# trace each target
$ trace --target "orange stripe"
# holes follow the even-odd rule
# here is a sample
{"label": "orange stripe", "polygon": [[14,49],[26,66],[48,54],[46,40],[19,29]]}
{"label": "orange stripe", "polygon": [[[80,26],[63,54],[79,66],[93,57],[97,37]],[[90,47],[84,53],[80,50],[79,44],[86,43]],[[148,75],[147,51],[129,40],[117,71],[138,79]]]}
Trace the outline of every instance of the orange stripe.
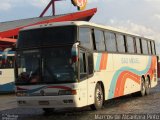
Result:
{"label": "orange stripe", "polygon": [[106,69],[107,64],[108,54],[102,54],[102,56],[100,66],[100,70],[106,70]]}
{"label": "orange stripe", "polygon": [[116,87],[114,93],[114,97],[118,97],[119,95],[119,89],[121,85],[121,81],[122,81],[124,74],[125,76],[126,71],[122,72],[118,78],[116,85]]}
{"label": "orange stripe", "polygon": [[104,70],[102,69],[103,67],[104,61],[104,57],[105,57],[103,53],[102,55],[100,65],[100,70]]}
{"label": "orange stripe", "polygon": [[128,78],[137,83],[140,84],[140,77],[139,76],[132,73],[126,73],[126,75],[125,75],[123,80],[122,81],[121,87],[119,89],[119,96],[123,95],[124,93],[125,85],[127,78]]}
{"label": "orange stripe", "polygon": [[139,84],[140,84],[140,77],[137,75],[128,71],[125,71],[121,73],[119,77],[116,85],[116,89],[114,95],[114,97],[118,97],[123,95],[124,93],[125,85],[127,78],[128,78],[134,81]]}
{"label": "orange stripe", "polygon": [[108,54],[105,54],[105,57],[103,69],[106,70],[108,58]]}

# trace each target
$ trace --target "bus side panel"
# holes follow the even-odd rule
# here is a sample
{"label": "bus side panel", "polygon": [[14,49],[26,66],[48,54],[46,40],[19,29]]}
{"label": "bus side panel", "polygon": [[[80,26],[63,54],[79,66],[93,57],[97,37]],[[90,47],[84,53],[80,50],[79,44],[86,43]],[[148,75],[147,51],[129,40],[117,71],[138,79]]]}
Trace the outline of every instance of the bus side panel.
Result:
{"label": "bus side panel", "polygon": [[88,91],[87,95],[88,93],[87,100],[87,105],[89,105],[94,104],[95,92],[96,83],[99,77],[95,72],[94,77],[92,77],[86,80],[87,81],[88,81],[87,85],[88,83],[88,87],[87,90],[88,88],[87,93]]}
{"label": "bus side panel", "polygon": [[78,83],[78,85],[79,93],[78,91],[79,95],[79,101],[77,101],[79,107],[85,106],[89,104],[87,103],[88,101],[88,92],[87,81],[89,80],[84,80]]}
{"label": "bus side panel", "polygon": [[[117,97],[118,97],[132,93],[139,91],[140,91],[141,87],[141,77],[144,75],[146,78],[148,74],[149,75],[151,79],[151,87],[153,87],[157,85],[157,77],[156,73],[157,69],[156,64],[157,66],[157,61],[156,56],[135,55],[114,54],[100,53],[99,53],[95,53],[94,56],[95,72],[93,78],[94,79],[96,80],[96,84],[99,80],[100,81],[104,84],[105,92],[105,99],[111,99]],[[107,56],[106,58],[103,56]],[[95,85],[94,88],[95,90]]]}
{"label": "bus side panel", "polygon": [[13,92],[15,87],[14,86],[14,69],[1,69],[0,72],[1,72],[0,79],[0,92]]}
{"label": "bus side panel", "polygon": [[113,58],[113,54],[103,53],[95,53],[94,56],[94,63],[95,67],[93,68],[95,68],[94,79],[96,80],[95,84],[96,83],[99,81],[103,83],[104,87],[105,96],[105,100],[109,99],[108,98],[108,96],[111,92],[112,93],[114,92],[110,90],[110,88],[111,80],[114,74]]}
{"label": "bus side panel", "polygon": [[129,55],[119,54],[114,54],[113,57],[114,63],[114,67],[115,75],[113,76],[114,78],[115,86],[114,97],[117,97],[129,94],[135,92],[140,91],[140,82],[141,76],[147,72],[146,69],[147,64],[146,57],[146,56]]}
{"label": "bus side panel", "polygon": [[[143,74],[146,78],[148,74],[151,78],[151,80],[153,76],[153,72],[156,66],[156,60],[155,58],[151,56],[147,56],[131,55],[127,55],[117,54],[119,55],[114,54],[113,56],[114,64],[114,68],[115,72],[111,83],[111,88],[113,89],[114,93],[109,96],[109,100],[111,98],[122,96],[125,95],[139,91],[140,91],[141,77]],[[156,82],[155,85],[157,84]]]}

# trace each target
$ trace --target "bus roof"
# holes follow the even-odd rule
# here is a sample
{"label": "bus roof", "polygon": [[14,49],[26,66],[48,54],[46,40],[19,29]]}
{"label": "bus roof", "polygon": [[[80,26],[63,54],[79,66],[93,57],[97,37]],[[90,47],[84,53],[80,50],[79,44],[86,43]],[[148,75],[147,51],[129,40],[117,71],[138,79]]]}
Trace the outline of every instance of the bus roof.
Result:
{"label": "bus roof", "polygon": [[94,23],[82,21],[68,21],[66,22],[57,22],[46,24],[37,25],[24,28],[20,31],[22,31],[34,29],[47,28],[61,26],[67,26],[71,25],[82,26],[86,26],[95,27],[103,29],[112,31],[126,34],[133,36],[141,37],[142,38],[148,39],[152,40],[149,38],[143,37],[137,34],[132,33],[128,32],[115,28],[109,26],[99,25]]}

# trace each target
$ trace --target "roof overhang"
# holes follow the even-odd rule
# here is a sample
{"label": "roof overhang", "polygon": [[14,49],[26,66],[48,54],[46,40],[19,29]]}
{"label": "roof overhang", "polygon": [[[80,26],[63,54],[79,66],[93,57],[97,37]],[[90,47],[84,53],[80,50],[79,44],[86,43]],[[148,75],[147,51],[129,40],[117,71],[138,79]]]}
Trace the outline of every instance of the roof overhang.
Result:
{"label": "roof overhang", "polygon": [[[35,24],[31,23],[23,26],[16,27],[12,27],[7,30],[0,30],[0,37],[3,38],[7,38],[12,37],[18,35],[19,30],[25,27],[31,26],[34,25],[49,23],[57,22],[66,21],[76,21],[78,20],[89,21],[96,12],[98,10],[95,8],[93,9],[92,9],[80,12],[73,13],[62,15],[54,16],[46,20],[43,19],[38,22],[34,23]],[[26,19],[22,21],[24,21],[24,22],[28,19]],[[14,24],[14,20],[12,23]],[[4,24],[2,23],[1,23],[2,25]],[[7,25],[6,22],[5,24]],[[38,19],[40,19],[39,17]]]}
{"label": "roof overhang", "polygon": [[97,11],[97,9],[95,8],[93,9],[92,9],[80,12],[71,13],[62,15],[52,16],[48,16],[40,18],[41,17],[36,18],[32,18],[20,20],[11,21],[7,22],[4,22],[0,23],[0,48],[3,49],[15,44],[16,40],[17,39],[11,39],[15,37],[13,36],[18,36],[19,30],[25,27],[29,27],[30,26],[42,24],[49,23],[57,22],[68,21],[89,21]]}

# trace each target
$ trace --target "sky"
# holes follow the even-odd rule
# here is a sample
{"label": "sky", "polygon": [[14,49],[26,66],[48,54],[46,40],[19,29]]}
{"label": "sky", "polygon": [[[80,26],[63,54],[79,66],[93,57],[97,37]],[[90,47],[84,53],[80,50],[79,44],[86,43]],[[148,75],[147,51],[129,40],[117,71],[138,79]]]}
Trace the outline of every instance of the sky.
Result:
{"label": "sky", "polygon": [[[156,40],[157,51],[160,55],[160,4],[160,0],[88,0],[87,8],[85,9],[97,8],[98,10],[94,17],[91,19],[91,23],[92,22],[105,25],[110,26],[117,28],[146,37]],[[50,0],[0,0],[0,22],[8,21],[27,18],[36,17],[38,17]],[[73,12],[77,12],[77,8],[75,7],[71,4],[71,0],[64,0],[60,2],[56,2],[56,14],[61,14]],[[51,15],[51,11],[48,11],[46,15]]]}

